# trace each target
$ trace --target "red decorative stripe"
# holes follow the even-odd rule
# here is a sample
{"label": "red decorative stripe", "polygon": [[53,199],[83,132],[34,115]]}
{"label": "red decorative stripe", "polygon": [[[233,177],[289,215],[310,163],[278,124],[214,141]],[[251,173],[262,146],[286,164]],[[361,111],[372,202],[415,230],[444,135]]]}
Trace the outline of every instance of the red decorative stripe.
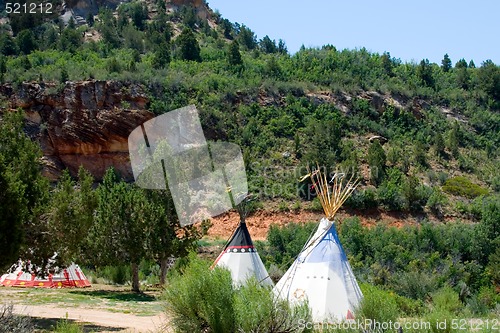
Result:
{"label": "red decorative stripe", "polygon": [[250,245],[246,245],[248,246],[231,246],[227,247],[226,251],[228,249],[238,248],[237,249],[243,248],[247,249],[248,248],[254,248],[254,246]]}

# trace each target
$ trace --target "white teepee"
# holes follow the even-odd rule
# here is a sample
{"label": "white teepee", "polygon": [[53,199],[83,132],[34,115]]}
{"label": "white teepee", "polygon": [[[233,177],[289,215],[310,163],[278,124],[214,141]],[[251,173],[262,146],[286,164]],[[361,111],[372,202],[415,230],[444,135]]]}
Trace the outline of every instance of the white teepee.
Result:
{"label": "white teepee", "polygon": [[338,237],[333,219],[336,212],[354,189],[358,185],[350,180],[344,185],[342,181],[343,176],[336,174],[331,181],[333,187],[332,189],[325,177],[318,171],[310,175],[326,215],[321,221],[316,232],[305,245],[302,251],[292,265],[276,285],[274,291],[277,296],[296,304],[306,300],[312,312],[313,322],[329,322],[340,321],[354,318],[354,312],[359,305],[363,296],[361,292]]}
{"label": "white teepee", "polygon": [[254,246],[245,222],[242,220],[225,247],[214,263],[213,267],[218,266],[226,267],[230,270],[233,282],[236,285],[244,284],[249,277],[254,277],[259,281],[261,285],[266,285],[273,286],[273,283],[263,263]]}

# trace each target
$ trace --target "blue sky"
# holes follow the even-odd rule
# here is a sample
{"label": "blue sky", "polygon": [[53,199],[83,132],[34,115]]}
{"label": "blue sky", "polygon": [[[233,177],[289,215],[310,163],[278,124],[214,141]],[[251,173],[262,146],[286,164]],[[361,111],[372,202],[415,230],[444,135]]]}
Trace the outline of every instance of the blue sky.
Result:
{"label": "blue sky", "polygon": [[500,66],[500,1],[492,0],[465,1],[461,0],[426,0],[414,1],[408,0],[359,1],[316,0],[309,1],[259,0],[246,1],[230,0],[207,0],[212,9],[218,9],[222,16],[233,22],[244,24],[254,31],[259,39],[267,35],[272,39],[284,39],[290,53],[297,52],[303,43],[307,47],[314,47],[332,43],[338,50],[366,47],[371,52],[390,52],[392,57],[399,58],[404,62],[419,61],[424,58],[440,64],[444,54],[448,53],[454,65],[460,59],[473,60],[478,67],[484,60],[490,59]]}

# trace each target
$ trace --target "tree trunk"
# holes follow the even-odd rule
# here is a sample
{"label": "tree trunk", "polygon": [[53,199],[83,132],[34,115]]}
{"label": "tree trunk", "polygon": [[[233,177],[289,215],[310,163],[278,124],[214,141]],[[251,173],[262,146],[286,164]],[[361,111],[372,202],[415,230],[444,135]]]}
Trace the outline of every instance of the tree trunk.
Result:
{"label": "tree trunk", "polygon": [[169,267],[168,263],[169,259],[167,258],[162,258],[160,261],[160,285],[163,286],[164,286],[166,278],[166,275]]}
{"label": "tree trunk", "polygon": [[136,292],[140,292],[139,272],[139,268],[137,263],[131,263],[132,282],[132,291]]}

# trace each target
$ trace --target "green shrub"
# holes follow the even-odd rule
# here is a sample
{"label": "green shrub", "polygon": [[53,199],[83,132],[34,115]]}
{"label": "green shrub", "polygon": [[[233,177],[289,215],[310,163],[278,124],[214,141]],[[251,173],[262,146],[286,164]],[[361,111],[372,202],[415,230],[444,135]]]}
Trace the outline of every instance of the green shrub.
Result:
{"label": "green shrub", "polygon": [[116,266],[105,266],[100,268],[96,270],[97,277],[103,278],[113,283],[122,285],[127,283],[130,279],[131,274],[129,265],[120,265]]}
{"label": "green shrub", "polygon": [[450,178],[445,182],[442,188],[444,191],[450,194],[455,195],[466,197],[472,199],[482,195],[487,195],[488,193],[487,189],[485,189],[476,184],[473,183],[468,179],[462,176],[455,176],[457,177]]}
{"label": "green shrub", "polygon": [[82,326],[76,323],[71,322],[66,319],[64,319],[58,321],[53,331],[53,332],[58,333],[84,333]]}
{"label": "green shrub", "polygon": [[278,333],[295,332],[306,332],[300,328],[300,323],[310,321],[310,315],[309,308],[305,305],[292,308],[287,301],[277,299],[270,288],[261,287],[255,279],[248,280],[247,284],[235,290],[232,282],[230,273],[227,269],[218,267],[212,270],[209,269],[209,263],[198,258],[193,254],[189,256],[190,262],[183,270],[171,276],[169,283],[165,291],[166,308],[175,332],[212,332],[217,333],[240,332],[274,332]]}
{"label": "green shrub", "polygon": [[[395,322],[399,317],[399,311],[395,294],[381,289],[372,285],[364,284],[360,286],[364,296],[358,313],[365,319],[370,319],[382,323],[387,323],[390,321]],[[375,330],[375,327],[371,328]]]}
{"label": "green shrub", "polygon": [[261,253],[268,263],[273,263],[281,268],[286,269],[300,252],[313,232],[317,227],[317,223],[308,223],[304,224],[290,223],[284,226],[271,225],[267,235],[268,247],[266,252]]}
{"label": "green shrub", "polygon": [[291,307],[288,302],[276,298],[271,289],[260,287],[259,283],[255,279],[251,279],[236,292],[234,306],[237,312],[238,332],[304,332],[305,330],[300,328],[299,324],[301,320],[306,322],[310,321],[309,310],[306,305]]}
{"label": "green shrub", "polygon": [[459,299],[458,293],[453,290],[450,286],[446,285],[435,292],[431,294],[432,300],[433,308],[454,314],[458,314],[463,307],[462,303]]}
{"label": "green shrub", "polygon": [[177,332],[197,332],[208,328],[213,332],[234,332],[236,323],[235,312],[233,306],[234,289],[229,271],[218,267],[210,272],[208,262],[203,261],[191,255],[189,264],[180,272],[170,280],[166,289],[165,294],[167,311],[173,320],[171,321]]}

